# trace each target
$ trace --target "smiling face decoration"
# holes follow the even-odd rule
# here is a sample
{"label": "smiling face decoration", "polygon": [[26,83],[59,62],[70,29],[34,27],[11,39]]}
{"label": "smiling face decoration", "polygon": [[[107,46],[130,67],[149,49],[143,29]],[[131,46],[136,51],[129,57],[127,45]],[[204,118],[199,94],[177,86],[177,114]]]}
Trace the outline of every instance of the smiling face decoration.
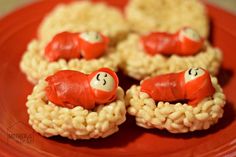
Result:
{"label": "smiling face decoration", "polygon": [[115,85],[115,81],[113,77],[108,73],[104,72],[98,72],[92,79],[90,83],[91,87],[94,89],[100,90],[106,92],[110,92],[114,89]]}
{"label": "smiling face decoration", "polygon": [[187,83],[198,78],[199,77],[200,77],[205,74],[205,71],[203,69],[199,68],[191,68],[189,69],[184,73],[185,83]]}
{"label": "smiling face decoration", "polygon": [[178,38],[179,42],[179,48],[182,55],[190,54],[194,54],[196,53],[202,49],[204,43],[204,39],[198,34],[198,32],[191,28],[187,27],[185,27],[178,32],[176,37]]}
{"label": "smiling face decoration", "polygon": [[214,94],[215,90],[215,89],[212,84],[211,79],[209,72],[204,69],[200,68],[191,68],[187,70],[186,70],[184,74],[184,83],[185,81],[184,87],[185,91],[186,99],[190,100],[189,103],[192,104],[196,104],[206,97],[212,96]]}
{"label": "smiling face decoration", "polygon": [[109,38],[98,32],[92,31],[88,31],[90,32],[86,32],[80,33],[78,37],[79,37],[80,45],[81,54],[83,57],[83,58],[87,59],[87,60],[96,58],[102,56],[105,52],[108,46],[109,42]]}
{"label": "smiling face decoration", "polygon": [[88,42],[93,43],[97,43],[102,41],[102,37],[101,34],[100,34],[97,32],[89,31],[91,32],[84,32],[80,34],[80,38]]}
{"label": "smiling face decoration", "polygon": [[109,102],[115,99],[116,97],[116,92],[118,85],[119,82],[116,73],[107,68],[102,68],[97,71],[89,75],[90,85],[95,96],[95,101],[100,104]]}
{"label": "smiling face decoration", "polygon": [[179,34],[180,40],[184,40],[186,38],[193,41],[198,42],[202,39],[201,38],[199,34],[194,30],[190,28],[185,28],[183,29],[179,32]]}

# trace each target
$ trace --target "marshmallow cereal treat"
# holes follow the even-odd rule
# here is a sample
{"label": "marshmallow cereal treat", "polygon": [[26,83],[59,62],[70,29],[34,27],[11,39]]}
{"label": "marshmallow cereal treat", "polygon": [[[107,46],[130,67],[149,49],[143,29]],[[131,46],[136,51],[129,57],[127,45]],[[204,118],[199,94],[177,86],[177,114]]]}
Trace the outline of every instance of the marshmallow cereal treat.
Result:
{"label": "marshmallow cereal treat", "polygon": [[152,128],[165,129],[172,133],[182,133],[191,132],[197,130],[205,130],[218,121],[223,115],[223,108],[225,104],[225,96],[215,77],[211,77],[208,71],[202,68],[189,68],[191,69],[176,73],[172,73],[156,76],[142,81],[140,86],[133,85],[126,93],[126,102],[128,105],[128,113],[135,116],[137,125],[146,128]]}
{"label": "marshmallow cereal treat", "polygon": [[45,78],[45,77],[54,73],[60,70],[76,70],[80,71],[84,73],[90,73],[102,67],[106,67],[116,71],[118,66],[121,61],[121,57],[120,55],[113,46],[109,46],[110,38],[106,36],[99,32],[91,31],[86,31],[84,32],[62,32],[55,35],[49,42],[45,44],[42,40],[36,39],[32,40],[28,45],[27,51],[23,55],[20,65],[21,69],[26,75],[29,81],[33,83],[37,83],[39,79]]}
{"label": "marshmallow cereal treat", "polygon": [[206,11],[203,5],[199,0],[142,0],[130,0],[126,8],[126,15],[131,28],[136,32],[141,34],[155,31],[159,31],[164,32],[173,33],[186,26],[194,28],[202,37],[207,37],[209,33],[209,22],[207,16]]}
{"label": "marshmallow cereal treat", "polygon": [[53,9],[44,19],[41,24],[38,31],[38,35],[41,40],[47,43],[54,35],[65,31],[74,32],[95,31],[100,32],[109,37],[111,40],[110,44],[114,44],[116,43],[125,37],[129,30],[129,27],[120,10],[117,9],[111,6],[109,6],[104,3],[96,3],[88,1],[84,1],[77,1],[67,4],[60,4]]}
{"label": "marshmallow cereal treat", "polygon": [[59,71],[45,79],[41,79],[38,84],[34,88],[32,94],[28,96],[28,100],[26,104],[29,116],[29,123],[33,128],[37,132],[43,136],[48,137],[60,135],[60,136],[75,140],[78,139],[89,139],[102,137],[103,138],[108,136],[118,131],[119,130],[118,126],[126,120],[125,113],[126,115],[126,108],[124,98],[124,92],[118,85],[119,82],[116,73],[107,68],[102,68],[88,75],[77,71],[67,70]]}
{"label": "marshmallow cereal treat", "polygon": [[211,46],[209,43],[194,30],[188,27],[184,27],[175,33],[157,32],[152,32],[146,35],[141,36],[136,34],[132,34],[125,40],[119,44],[117,50],[122,57],[123,62],[120,65],[126,74],[136,79],[140,80],[145,78],[149,76],[153,76],[173,72],[177,72],[192,67],[202,67],[208,70],[212,75],[216,75],[219,69],[222,59],[222,54],[220,50]]}

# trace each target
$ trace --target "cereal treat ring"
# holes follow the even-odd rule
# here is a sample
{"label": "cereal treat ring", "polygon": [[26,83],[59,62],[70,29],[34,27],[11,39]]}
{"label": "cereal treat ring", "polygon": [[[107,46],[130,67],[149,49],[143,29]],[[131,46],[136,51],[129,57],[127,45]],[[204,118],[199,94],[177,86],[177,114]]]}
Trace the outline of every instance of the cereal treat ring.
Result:
{"label": "cereal treat ring", "polygon": [[[46,45],[44,41],[37,39],[32,40],[28,45],[28,47],[26,51],[23,55],[20,65],[21,70],[27,75],[27,78],[30,82],[35,83],[40,79],[50,75],[56,72],[56,71],[68,69],[69,70],[77,70],[86,73],[90,73],[102,67],[110,68],[116,72],[121,59],[120,53],[116,53],[116,49],[111,46],[105,46],[109,43],[96,43],[91,39],[92,43],[89,43],[87,37],[91,37],[99,35],[98,32],[84,32],[80,34],[84,35],[86,40],[82,41],[81,35],[78,35],[78,33],[63,32],[58,34]],[[82,47],[84,44],[84,50]],[[70,48],[68,51],[68,47]]]}
{"label": "cereal treat ring", "polygon": [[147,1],[139,0],[130,0],[125,12],[131,28],[135,31],[139,33],[145,33],[153,31],[160,31],[173,33],[181,28],[186,26],[190,26],[198,31],[202,36],[207,37],[209,33],[209,24],[205,8],[198,0],[174,0],[176,1],[170,0],[145,0]]}
{"label": "cereal treat ring", "polygon": [[[50,82],[49,80],[52,79],[51,81],[57,79],[57,77],[51,78],[53,76],[49,76],[45,82],[45,80],[40,80],[38,84],[34,88],[32,94],[28,96],[28,100],[26,104],[28,109],[29,119],[29,123],[33,128],[37,132],[46,137],[56,136],[58,135],[69,138],[74,140],[79,139],[89,139],[93,138],[106,137],[118,131],[118,125],[122,124],[125,120],[126,108],[124,98],[124,91],[119,87],[115,88],[114,95],[115,93],[116,97],[112,102],[100,104],[101,105],[96,104],[95,108],[91,109],[89,103],[84,106],[67,106],[70,104],[62,104],[58,105],[48,100],[50,99],[57,101],[53,95],[53,93],[48,93],[50,90],[49,86]],[[79,100],[93,101],[93,99],[86,99],[92,96],[85,93],[77,90],[77,96],[84,95],[88,95],[82,99],[79,98]],[[68,102],[72,103],[73,97],[69,97],[72,98],[62,102],[64,103]],[[63,96],[63,98],[67,98],[68,94]],[[103,73],[99,73],[101,79]],[[58,73],[63,74],[63,71]],[[72,81],[70,79],[66,81]],[[76,88],[74,85],[72,88]],[[75,101],[79,101],[76,98]],[[78,94],[79,91],[81,94]]]}
{"label": "cereal treat ring", "polygon": [[[134,85],[127,91],[126,96],[126,101],[128,105],[128,113],[135,116],[137,125],[146,128],[152,128],[165,129],[172,133],[182,133],[191,132],[197,130],[205,130],[209,128],[213,124],[217,123],[218,119],[223,116],[223,108],[225,104],[225,96],[215,77],[211,77],[210,79],[212,83],[214,91],[213,95],[209,97],[206,97],[200,101],[198,101],[196,105],[192,105],[185,103],[177,102],[179,103],[171,103],[167,101],[156,101],[147,93],[142,91],[142,87]],[[165,94],[165,89],[163,88],[161,93],[157,97],[161,95],[167,95],[170,91]],[[162,87],[156,90],[161,91]],[[193,88],[188,90],[194,90]]]}
{"label": "cereal treat ring", "polygon": [[140,36],[136,34],[131,34],[127,39],[119,44],[117,50],[122,57],[123,62],[120,65],[126,74],[136,79],[140,80],[145,78],[149,76],[153,76],[173,72],[177,72],[192,67],[202,67],[207,70],[213,75],[217,74],[219,68],[222,60],[222,54],[220,50],[216,48],[214,48],[206,42],[204,44],[203,49],[196,54],[192,55],[184,56],[173,54],[168,56],[160,54],[152,55],[147,54],[143,47],[143,45],[140,41]]}
{"label": "cereal treat ring", "polygon": [[125,37],[129,30],[128,24],[126,22],[121,12],[117,9],[107,5],[103,3],[95,3],[87,1],[76,1],[78,2],[73,2],[69,4],[60,4],[45,17],[40,26],[38,32],[39,38],[43,41],[48,42],[55,34],[66,31],[73,32],[93,31],[97,31],[102,33],[111,38],[111,45],[116,43]]}

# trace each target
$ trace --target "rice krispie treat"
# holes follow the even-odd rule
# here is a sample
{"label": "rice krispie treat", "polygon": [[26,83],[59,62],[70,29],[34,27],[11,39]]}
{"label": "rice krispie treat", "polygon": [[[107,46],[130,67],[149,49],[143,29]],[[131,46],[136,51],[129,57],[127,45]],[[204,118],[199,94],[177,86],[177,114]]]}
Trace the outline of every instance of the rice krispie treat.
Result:
{"label": "rice krispie treat", "polygon": [[209,24],[205,8],[198,0],[144,0],[130,0],[126,8],[125,12],[129,23],[131,28],[135,31],[142,34],[147,33],[153,31],[161,31],[166,32],[173,33],[183,27],[187,26],[191,27],[195,29],[199,32],[201,36],[207,37],[209,33]]}
{"label": "rice krispie treat", "polygon": [[213,124],[217,123],[218,119],[222,117],[223,113],[223,108],[225,104],[225,96],[215,77],[211,77],[207,71],[201,68],[191,68],[183,72],[161,75],[142,81],[140,86],[133,85],[126,93],[126,101],[128,105],[128,113],[135,116],[137,125],[146,128],[151,128],[166,129],[172,133],[183,133],[207,129]]}
{"label": "rice krispie treat", "polygon": [[118,85],[118,79],[115,73],[105,67],[88,75],[86,75],[77,71],[72,71],[68,70],[60,71],[46,78],[46,80],[42,79],[34,88],[32,94],[28,96],[28,100],[26,104],[28,109],[29,119],[29,123],[33,128],[36,131],[42,135],[48,137],[59,135],[73,140],[80,139],[89,139],[93,138],[106,137],[118,131],[118,125],[122,124],[125,120],[126,109],[124,99],[124,92]]}
{"label": "rice krispie treat", "polygon": [[136,34],[132,34],[124,41],[119,44],[117,50],[122,57],[123,63],[120,64],[121,67],[127,75],[139,80],[143,79],[149,76],[153,76],[173,72],[177,72],[192,67],[202,67],[206,69],[213,75],[217,74],[219,68],[222,60],[222,54],[220,50],[216,48],[214,48],[209,44],[192,29],[187,27],[182,29],[174,34],[171,34],[163,32],[153,32],[148,35],[140,36]]}
{"label": "rice krispie treat", "polygon": [[111,6],[108,6],[104,3],[95,3],[88,1],[77,1],[67,4],[60,4],[45,17],[40,26],[38,31],[38,35],[41,40],[47,43],[55,34],[66,31],[73,32],[93,31],[97,31],[102,33],[110,38],[111,40],[110,44],[114,44],[116,43],[125,37],[129,30],[129,27],[121,12],[117,9]]}
{"label": "rice krispie treat", "polygon": [[117,67],[121,60],[121,57],[119,53],[117,53],[115,48],[111,46],[108,46],[110,39],[99,32],[90,31],[88,32],[80,32],[76,33],[68,32],[62,32],[55,35],[51,40],[51,41],[45,44],[42,40],[38,39],[32,40],[29,44],[27,50],[23,55],[20,65],[22,71],[26,74],[29,81],[36,84],[38,80],[43,78],[54,73],[59,70],[78,70],[85,73],[90,73],[102,67],[106,67],[110,68],[115,71],[117,71]]}

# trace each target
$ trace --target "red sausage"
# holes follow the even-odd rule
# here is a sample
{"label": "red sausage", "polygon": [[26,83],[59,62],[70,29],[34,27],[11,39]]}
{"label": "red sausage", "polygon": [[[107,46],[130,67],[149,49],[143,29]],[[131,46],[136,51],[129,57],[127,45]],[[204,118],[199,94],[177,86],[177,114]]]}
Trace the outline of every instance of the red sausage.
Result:
{"label": "red sausage", "polygon": [[185,94],[183,87],[182,89],[182,84],[184,84],[183,79],[183,73],[170,73],[172,74],[168,74],[162,75],[145,80],[143,82],[141,85],[141,91],[147,93],[156,101],[172,101],[181,100],[184,98],[184,94]]}
{"label": "red sausage", "polygon": [[46,95],[49,101],[50,101],[59,106],[70,108],[77,106],[83,105],[84,108],[89,109],[94,108],[95,106],[95,101],[93,93],[91,88],[90,87],[89,81],[87,75],[84,74],[80,72],[67,70],[63,70],[58,72],[53,75],[46,78],[47,83],[48,81],[48,85],[46,88]]}
{"label": "red sausage", "polygon": [[53,38],[48,44],[45,48],[45,57],[50,61],[56,61],[62,58],[68,60],[72,58],[80,58],[80,45],[78,39],[78,34],[76,33],[62,32],[53,37]]}
{"label": "red sausage", "polygon": [[213,95],[215,91],[214,87],[212,85],[209,73],[205,70],[201,68],[192,68],[185,71],[177,73],[174,73],[157,76],[143,81],[141,85],[141,91],[146,93],[156,101],[166,101],[171,102],[178,101],[187,100],[189,104],[194,106],[198,104],[201,100],[205,98]]}
{"label": "red sausage", "polygon": [[141,36],[141,41],[145,50],[145,52],[151,55],[161,54],[168,55],[176,54],[179,55],[193,55],[197,53],[202,48],[204,43],[204,39],[199,36],[195,31],[191,29],[186,27],[174,34],[172,34],[161,32],[154,32],[149,34],[142,37]]}
{"label": "red sausage", "polygon": [[[118,80],[117,76],[114,72],[109,69],[105,68],[102,68],[89,75],[87,75],[77,71],[65,70],[60,71],[51,76],[47,77],[46,80],[48,83],[48,85],[45,90],[46,90],[46,95],[49,101],[50,101],[59,106],[70,108],[73,108],[77,106],[81,106],[85,108],[86,109],[93,109],[96,105],[97,104],[103,104],[108,103],[112,101],[116,98],[116,92],[118,85]],[[101,81],[102,84],[105,79],[108,82],[105,77],[101,76],[100,77],[101,80],[96,82],[95,83],[95,87],[91,85],[91,80],[95,78],[99,78],[97,74],[107,74],[107,75],[112,77],[114,81],[114,85],[112,86],[112,90],[108,91],[109,92],[101,90],[106,86],[99,85],[100,81]]]}
{"label": "red sausage", "polygon": [[64,59],[69,60],[69,59],[78,58],[82,57],[88,60],[91,59],[97,58],[103,55],[105,52],[108,46],[109,42],[109,38],[105,36],[100,33],[94,32],[98,34],[98,37],[101,37],[101,41],[94,42],[90,42],[80,37],[82,33],[77,33],[63,32],[54,36],[53,38],[48,44],[45,48],[45,52],[44,53],[46,58],[50,61],[56,61],[60,59]]}

